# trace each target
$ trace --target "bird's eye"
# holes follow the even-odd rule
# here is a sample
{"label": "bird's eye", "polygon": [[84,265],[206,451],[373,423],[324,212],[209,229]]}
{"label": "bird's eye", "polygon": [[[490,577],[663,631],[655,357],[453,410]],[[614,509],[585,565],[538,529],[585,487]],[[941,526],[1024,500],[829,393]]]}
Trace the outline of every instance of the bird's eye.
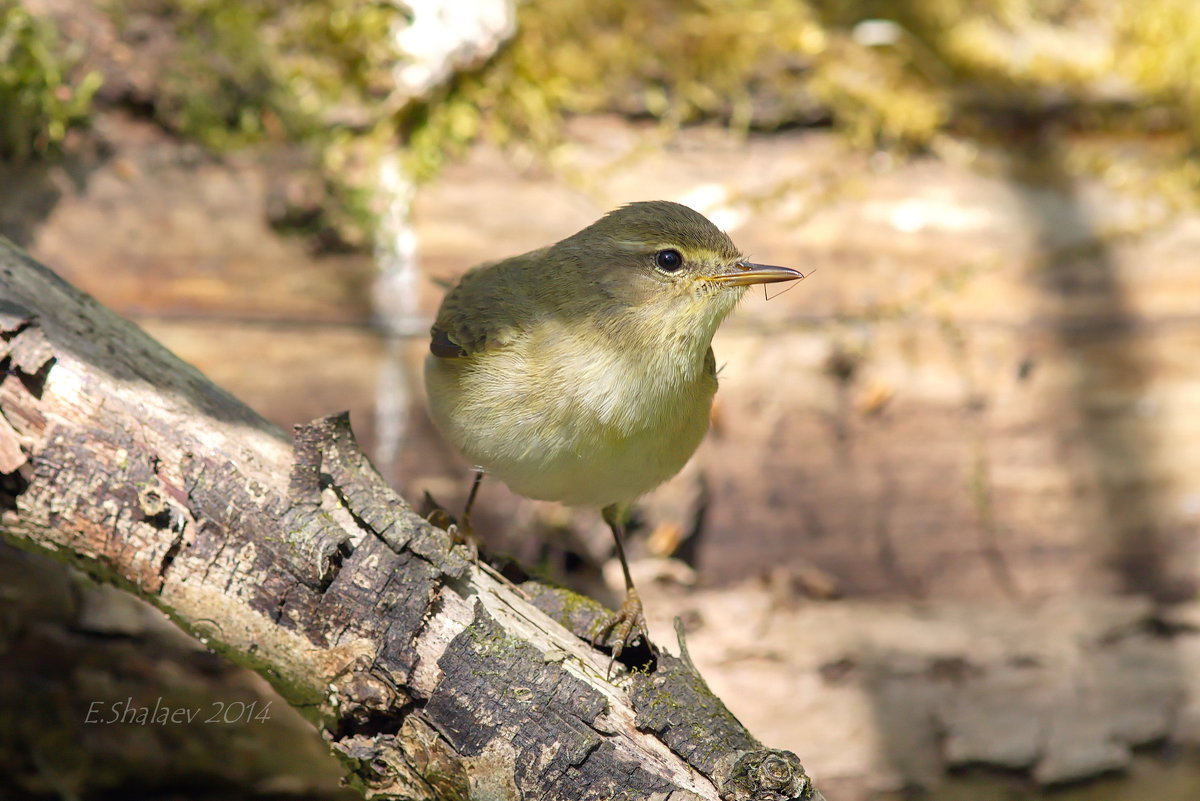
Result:
{"label": "bird's eye", "polygon": [[655,255],[655,264],[657,268],[667,272],[673,272],[679,269],[683,266],[683,258],[679,251],[672,249],[659,250]]}

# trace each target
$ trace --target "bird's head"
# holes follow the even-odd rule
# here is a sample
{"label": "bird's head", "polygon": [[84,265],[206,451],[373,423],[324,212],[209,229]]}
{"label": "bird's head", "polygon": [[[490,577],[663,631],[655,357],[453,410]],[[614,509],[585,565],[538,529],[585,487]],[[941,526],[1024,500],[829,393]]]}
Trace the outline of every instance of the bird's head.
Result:
{"label": "bird's head", "polygon": [[589,287],[598,311],[608,311],[613,319],[628,321],[647,329],[658,329],[657,335],[702,340],[706,347],[719,323],[731,312],[749,285],[791,281],[803,278],[805,274],[789,268],[755,264],[746,260],[729,237],[701,214],[681,204],[665,201],[634,202],[615,210],[583,230],[553,247],[573,268],[572,280]]}

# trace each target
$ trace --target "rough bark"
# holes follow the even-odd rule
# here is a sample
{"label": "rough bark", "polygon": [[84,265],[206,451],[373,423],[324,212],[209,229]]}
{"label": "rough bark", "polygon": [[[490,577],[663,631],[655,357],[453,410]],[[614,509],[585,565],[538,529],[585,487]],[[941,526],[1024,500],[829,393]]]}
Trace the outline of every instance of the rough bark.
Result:
{"label": "rough bark", "polygon": [[443,530],[426,522],[386,485],[356,445],[344,414],[298,428],[295,442],[125,321],[0,239],[0,519],[6,538],[25,547],[50,551],[101,578],[142,594],[230,659],[253,666],[322,725],[328,740],[365,793],[409,799],[806,799],[819,797],[794,754],[762,747],[713,695],[688,660],[661,653],[643,670],[620,669],[608,680],[608,658],[585,641],[603,609],[562,591],[527,582],[519,588],[471,561]]}

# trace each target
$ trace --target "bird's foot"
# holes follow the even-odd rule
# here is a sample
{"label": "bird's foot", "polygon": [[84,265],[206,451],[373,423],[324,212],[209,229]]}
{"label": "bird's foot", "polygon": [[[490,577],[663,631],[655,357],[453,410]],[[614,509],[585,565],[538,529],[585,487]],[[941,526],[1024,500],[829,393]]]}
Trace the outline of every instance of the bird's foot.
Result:
{"label": "bird's foot", "polygon": [[452,522],[446,529],[451,538],[452,544],[465,546],[468,551],[468,557],[472,564],[479,566],[479,544],[468,519],[460,522]]}
{"label": "bird's foot", "polygon": [[635,588],[630,587],[619,610],[601,623],[592,641],[594,646],[608,644],[612,650],[606,677],[611,677],[613,666],[624,650],[632,645],[640,639],[648,643],[648,631],[641,600]]}
{"label": "bird's foot", "polygon": [[479,549],[478,542],[468,519],[459,522],[426,491],[423,501],[422,510],[426,520],[433,525],[446,531],[450,536],[453,545],[465,545],[468,549],[470,561],[474,564],[479,565]]}
{"label": "bird's foot", "polygon": [[429,523],[448,532],[455,522],[453,515],[447,510],[426,490],[423,496],[419,512]]}

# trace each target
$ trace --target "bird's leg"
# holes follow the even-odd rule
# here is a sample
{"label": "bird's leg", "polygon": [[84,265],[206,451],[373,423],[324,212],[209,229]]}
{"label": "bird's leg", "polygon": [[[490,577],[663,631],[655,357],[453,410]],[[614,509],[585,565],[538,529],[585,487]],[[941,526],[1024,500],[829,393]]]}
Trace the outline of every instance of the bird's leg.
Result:
{"label": "bird's leg", "polygon": [[484,475],[484,470],[480,468],[475,468],[472,485],[467,498],[459,527],[465,537],[469,537],[473,536],[473,532],[470,522],[470,514],[473,506]]}
{"label": "bird's leg", "polygon": [[470,519],[470,514],[484,475],[484,469],[476,468],[474,472],[474,477],[463,512],[459,521],[451,525],[448,530],[455,544],[465,544],[471,552],[471,562],[478,562],[478,542],[474,534]]}
{"label": "bird's leg", "polygon": [[611,640],[612,655],[608,671],[611,676],[612,666],[623,650],[639,638],[648,641],[647,627],[640,598],[634,586],[624,548],[624,533],[628,510],[617,503],[603,509],[602,514],[613,534],[624,577],[626,592],[625,598],[619,610],[603,623],[592,643],[598,644],[606,640]]}

